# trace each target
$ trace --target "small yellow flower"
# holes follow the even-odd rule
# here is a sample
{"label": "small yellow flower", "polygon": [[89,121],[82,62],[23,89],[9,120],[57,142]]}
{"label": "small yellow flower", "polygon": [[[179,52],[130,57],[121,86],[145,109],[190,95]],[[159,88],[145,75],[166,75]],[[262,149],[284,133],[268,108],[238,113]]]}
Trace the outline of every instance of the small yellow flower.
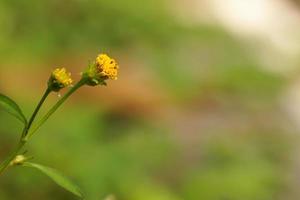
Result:
{"label": "small yellow flower", "polygon": [[105,54],[99,54],[94,62],[90,64],[87,70],[83,75],[87,80],[87,85],[93,86],[100,85],[106,85],[106,80],[108,79],[115,80],[117,79],[119,66],[116,61]]}
{"label": "small yellow flower", "polygon": [[109,57],[108,55],[104,54],[100,54],[96,59],[96,65],[99,72],[103,77],[106,77],[110,79],[115,80],[117,79],[118,71],[119,67],[115,60]]}
{"label": "small yellow flower", "polygon": [[53,71],[49,80],[48,83],[49,88],[54,91],[59,91],[61,89],[72,85],[73,81],[71,77],[71,73],[67,72],[68,71],[64,68],[58,68]]}
{"label": "small yellow flower", "polygon": [[68,73],[65,68],[58,68],[54,70],[52,74],[55,79],[56,79],[58,83],[62,84],[64,87],[68,87],[68,86],[72,85],[73,81],[71,78],[71,73]]}

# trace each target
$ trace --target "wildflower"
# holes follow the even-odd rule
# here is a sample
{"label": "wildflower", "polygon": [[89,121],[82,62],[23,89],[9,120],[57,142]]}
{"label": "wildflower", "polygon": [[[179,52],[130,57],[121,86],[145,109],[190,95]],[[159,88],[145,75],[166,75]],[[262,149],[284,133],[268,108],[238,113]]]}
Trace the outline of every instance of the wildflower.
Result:
{"label": "wildflower", "polygon": [[48,86],[52,91],[56,91],[57,92],[63,88],[67,87],[72,85],[73,81],[71,78],[71,74],[68,72],[67,72],[65,68],[56,68],[52,73],[50,78],[48,82]]}
{"label": "wildflower", "polygon": [[94,63],[90,64],[87,70],[84,74],[84,75],[88,80],[87,84],[93,86],[101,84],[106,85],[105,80],[111,79],[112,80],[116,80],[118,75],[118,71],[119,67],[116,61],[105,54],[99,54]]}
{"label": "wildflower", "polygon": [[17,155],[10,163],[11,166],[18,165],[22,165],[27,159],[24,155]]}
{"label": "wildflower", "polygon": [[118,65],[115,60],[109,57],[105,54],[100,54],[96,59],[96,65],[98,70],[102,76],[110,79],[115,80],[117,79],[118,71]]}

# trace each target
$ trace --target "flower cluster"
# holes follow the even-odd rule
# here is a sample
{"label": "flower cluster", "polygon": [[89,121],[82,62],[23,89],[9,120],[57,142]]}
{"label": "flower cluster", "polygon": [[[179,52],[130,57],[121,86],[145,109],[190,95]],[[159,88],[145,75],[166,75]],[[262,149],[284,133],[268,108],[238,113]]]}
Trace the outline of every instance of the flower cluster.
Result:
{"label": "flower cluster", "polygon": [[[82,79],[86,81],[85,84],[92,86],[101,85],[106,85],[105,81],[109,79],[114,80],[116,80],[118,75],[118,71],[119,67],[116,61],[105,54],[99,54],[93,63],[90,64],[87,69],[82,75]],[[52,73],[50,78],[48,82],[48,86],[51,91],[53,91],[57,92],[66,87],[68,87],[72,85],[73,81],[71,77],[71,73],[67,72],[68,71],[64,68],[56,68]]]}

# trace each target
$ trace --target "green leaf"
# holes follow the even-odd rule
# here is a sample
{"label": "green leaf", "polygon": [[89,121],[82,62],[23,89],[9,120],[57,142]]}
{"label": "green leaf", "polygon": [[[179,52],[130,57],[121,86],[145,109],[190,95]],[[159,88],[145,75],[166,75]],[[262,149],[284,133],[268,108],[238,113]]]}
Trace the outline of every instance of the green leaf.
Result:
{"label": "green leaf", "polygon": [[24,115],[20,108],[17,104],[17,103],[13,101],[13,100],[6,96],[0,93],[0,107],[1,107],[7,112],[14,116],[26,125],[27,123],[26,117]]}
{"label": "green leaf", "polygon": [[84,199],[83,194],[79,188],[78,186],[77,186],[66,177],[55,169],[44,166],[34,163],[29,162],[25,162],[22,166],[30,167],[33,168],[37,169],[45,174],[49,177],[57,184],[66,190],[81,198],[82,199]]}

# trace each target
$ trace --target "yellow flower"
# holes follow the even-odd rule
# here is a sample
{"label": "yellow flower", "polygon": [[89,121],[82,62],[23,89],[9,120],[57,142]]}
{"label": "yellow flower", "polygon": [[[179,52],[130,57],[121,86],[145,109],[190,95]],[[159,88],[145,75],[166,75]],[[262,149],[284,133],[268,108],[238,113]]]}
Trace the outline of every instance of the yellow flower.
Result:
{"label": "yellow flower", "polygon": [[62,84],[64,87],[68,87],[68,86],[72,85],[73,81],[71,78],[71,73],[68,73],[65,68],[58,68],[54,70],[52,74],[55,79],[56,79],[58,83]]}
{"label": "yellow flower", "polygon": [[96,65],[99,72],[103,77],[106,77],[110,79],[115,80],[117,79],[118,71],[119,67],[115,60],[109,57],[108,55],[104,54],[100,54],[96,59]]}
{"label": "yellow flower", "polygon": [[119,67],[116,61],[105,54],[99,54],[94,62],[90,64],[86,72],[84,74],[83,72],[83,77],[87,80],[86,84],[91,86],[102,85],[106,85],[106,81],[107,79],[116,80],[118,75],[118,71]]}
{"label": "yellow flower", "polygon": [[58,68],[53,71],[51,76],[48,82],[48,85],[51,90],[55,91],[59,91],[61,89],[72,85],[73,81],[71,77],[71,73],[67,72],[68,71],[64,68]]}

